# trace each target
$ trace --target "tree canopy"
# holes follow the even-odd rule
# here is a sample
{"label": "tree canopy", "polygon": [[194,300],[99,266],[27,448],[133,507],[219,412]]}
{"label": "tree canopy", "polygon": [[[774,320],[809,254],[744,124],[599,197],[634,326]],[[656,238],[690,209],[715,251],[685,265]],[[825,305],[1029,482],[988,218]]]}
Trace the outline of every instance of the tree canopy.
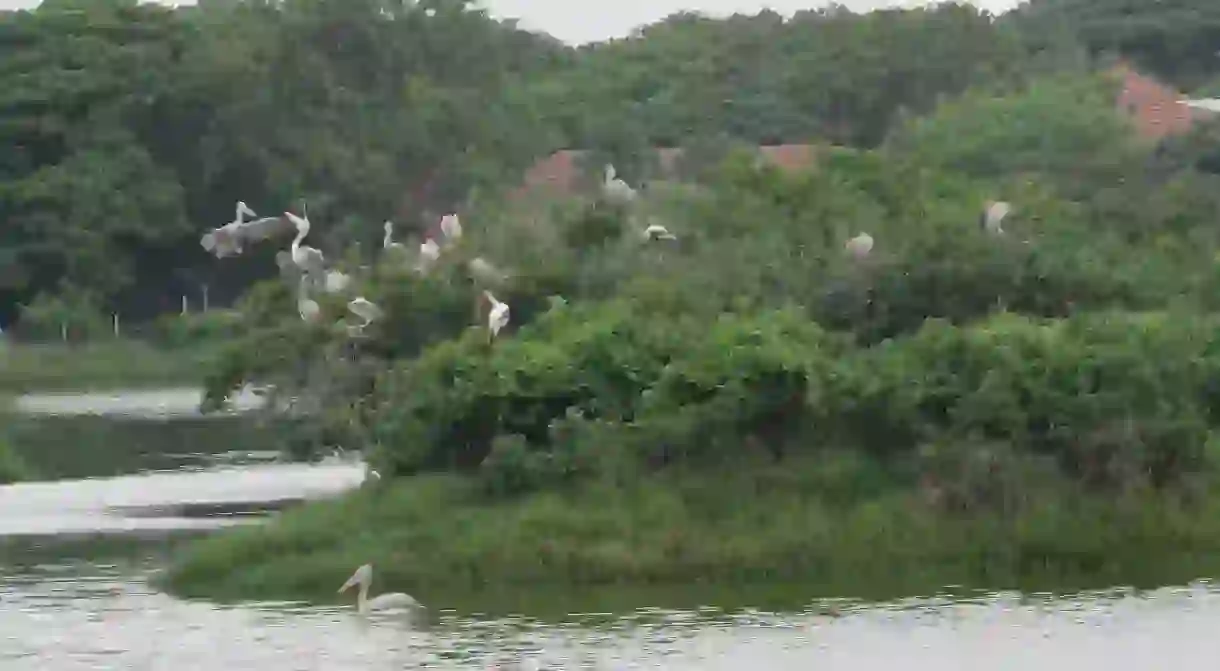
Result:
{"label": "tree canopy", "polygon": [[[137,321],[174,309],[184,293],[196,299],[207,286],[213,305],[230,305],[254,282],[276,274],[270,251],[256,250],[218,265],[197,244],[202,232],[228,222],[239,198],[264,215],[307,205],[317,225],[310,240],[334,256],[359,242],[366,252],[380,240],[380,222],[392,218],[406,234],[419,233],[441,212],[476,207],[515,187],[527,166],[558,148],[589,149],[614,162],[629,182],[654,175],[653,147],[684,147],[710,161],[735,146],[793,143],[869,148],[916,142],[936,132],[982,137],[973,109],[992,96],[1022,89],[1037,78],[1048,96],[1061,95],[1043,75],[1075,76],[1089,67],[1078,55],[1119,53],[1171,81],[1202,84],[1220,75],[1211,44],[1213,5],[1197,0],[1139,4],[1036,0],[1001,18],[962,4],[857,14],[838,6],[784,17],[771,12],[718,19],[683,13],[642,28],[629,38],[575,48],[495,19],[465,0],[386,2],[382,0],[209,0],[175,9],[129,1],[47,0],[38,9],[0,14],[0,137],[8,149],[0,159],[0,324],[8,325],[39,296],[70,294],[82,305],[116,310]],[[1012,151],[1032,156],[1033,137],[1076,121],[1043,118],[1010,137]],[[1077,121],[1094,115],[1091,143],[1108,134],[1104,92],[1073,112]],[[962,144],[943,167],[971,171],[995,162]],[[956,121],[946,107],[939,130],[907,123],[946,105],[960,105]],[[1058,136],[1036,140],[1043,145],[1078,141]]]}

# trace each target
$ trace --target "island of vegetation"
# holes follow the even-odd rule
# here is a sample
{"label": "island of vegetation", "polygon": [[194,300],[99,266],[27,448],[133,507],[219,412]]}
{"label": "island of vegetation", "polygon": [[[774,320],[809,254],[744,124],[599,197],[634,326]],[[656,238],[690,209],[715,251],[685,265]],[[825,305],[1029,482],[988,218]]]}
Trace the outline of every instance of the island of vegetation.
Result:
{"label": "island of vegetation", "polygon": [[[112,2],[73,11],[62,1],[0,21],[0,32],[22,28],[31,57],[56,58],[28,44],[75,30],[109,46],[114,59],[93,58],[101,108],[59,158],[32,174],[14,161],[3,207],[32,218],[70,186],[85,196],[146,190],[60,210],[46,240],[11,245],[23,269],[9,294],[30,305],[70,293],[84,311],[140,303],[149,281],[170,287],[186,269],[235,301],[206,381],[213,402],[246,383],[267,384],[312,408],[291,436],[300,450],[361,450],[381,476],[357,491],[186,545],[159,583],[191,597],[326,600],[357,565],[374,563],[379,590],[407,591],[428,605],[487,609],[491,590],[531,592],[582,587],[803,584],[799,597],[922,594],[948,587],[1064,589],[1180,582],[1220,572],[1220,123],[1201,113],[1190,127],[1160,133],[1117,102],[1135,70],[1203,99],[1220,87],[1212,42],[1220,7],[1200,0],[1192,19],[1151,4],[1134,16],[1123,2],[1033,2],[999,18],[962,5],[856,14],[839,9],[714,19],[679,14],[623,40],[576,49],[491,19],[461,2],[381,3],[302,0],[287,3],[215,2],[177,11]],[[271,213],[307,202],[315,241],[355,279],[352,290],[384,311],[358,338],[338,327],[347,297],[317,296],[321,319],[301,320],[296,287],[277,275],[274,244],[219,261],[204,254],[188,221],[224,223],[235,199]],[[412,251],[443,212],[460,212],[464,232],[425,273],[382,246],[382,222],[392,218]],[[148,226],[99,215],[107,228],[89,229],[119,260],[103,269],[94,249],[69,244],[78,211],[129,212]],[[512,307],[509,326],[492,339],[479,306],[485,290]],[[165,63],[131,92],[124,64],[156,56]],[[637,191],[625,202],[599,188],[606,163]],[[572,173],[520,184],[529,166],[566,147],[546,163]],[[983,225],[992,202],[1012,205],[1000,225]],[[58,254],[57,275],[35,272],[46,253]],[[643,231],[655,223],[677,239],[649,240]],[[104,19],[124,29],[90,33]]]}

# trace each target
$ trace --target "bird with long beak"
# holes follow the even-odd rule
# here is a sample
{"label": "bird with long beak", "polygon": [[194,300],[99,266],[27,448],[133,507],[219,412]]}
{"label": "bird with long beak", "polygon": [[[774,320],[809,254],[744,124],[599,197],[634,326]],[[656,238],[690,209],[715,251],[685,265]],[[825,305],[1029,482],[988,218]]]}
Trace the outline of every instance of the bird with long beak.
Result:
{"label": "bird with long beak", "polygon": [[366,614],[375,610],[381,611],[402,609],[409,610],[421,609],[422,605],[415,599],[407,594],[399,592],[383,594],[368,600],[368,593],[373,577],[371,564],[363,564],[343,584],[336,593],[342,593],[355,586],[359,586],[357,605],[357,611],[361,614]]}
{"label": "bird with long beak", "polygon": [[481,303],[488,306],[486,322],[488,330],[488,342],[491,343],[498,335],[502,329],[508,325],[510,318],[510,309],[508,305],[498,300],[490,291],[484,290],[482,294],[483,301]]}

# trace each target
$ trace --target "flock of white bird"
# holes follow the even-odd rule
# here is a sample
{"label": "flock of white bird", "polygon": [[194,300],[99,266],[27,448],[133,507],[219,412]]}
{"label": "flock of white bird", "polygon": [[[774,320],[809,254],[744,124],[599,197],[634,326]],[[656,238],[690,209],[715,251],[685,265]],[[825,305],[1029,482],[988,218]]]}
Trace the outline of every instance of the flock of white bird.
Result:
{"label": "flock of white bird", "polygon": [[[276,259],[282,274],[296,282],[298,311],[302,321],[316,323],[321,316],[321,307],[311,296],[312,292],[320,290],[328,294],[345,293],[352,285],[352,277],[338,270],[327,268],[324,254],[319,249],[303,244],[312,227],[305,208],[300,216],[287,211],[280,217],[259,217],[243,202],[237,202],[234,221],[204,234],[200,241],[202,248],[220,258],[241,254],[247,246],[294,229],[297,233],[288,250],[278,253]],[[442,250],[456,243],[463,236],[459,215],[450,214],[440,218],[439,227],[444,247],[429,235],[420,246],[414,268],[417,272],[425,273],[439,260]],[[385,315],[380,307],[363,296],[355,296],[347,304],[347,310],[361,322],[344,325],[349,335],[360,336],[368,326]],[[487,325],[490,339],[496,336],[509,324],[510,310],[508,305],[500,301],[487,289],[481,294],[489,307]],[[384,225],[383,251],[401,260],[407,256],[405,246],[393,240],[393,223],[387,220]],[[492,264],[481,258],[470,261],[470,270],[475,277],[486,280],[501,278],[501,274]]]}
{"label": "flock of white bird", "polygon": [[[1003,201],[987,201],[979,221],[980,228],[985,232],[992,235],[1003,235],[1002,221],[1013,211],[1011,205]],[[866,232],[861,232],[845,242],[845,249],[848,254],[858,260],[866,258],[871,252],[874,246],[874,238]]]}
{"label": "flock of white bird", "polygon": [[[318,290],[332,295],[347,292],[352,285],[352,277],[340,270],[327,268],[325,256],[321,250],[302,243],[312,230],[307,210],[303,205],[301,216],[287,210],[280,216],[259,217],[246,203],[239,201],[236,205],[234,220],[207,233],[200,239],[201,246],[219,259],[240,254],[249,246],[295,229],[296,234],[288,250],[277,253],[276,260],[282,275],[296,283],[298,313],[303,321],[314,324],[321,317],[321,306],[311,295]],[[440,259],[443,251],[462,238],[462,227],[458,214],[447,214],[439,220],[440,242],[430,233],[419,246],[413,267],[416,272],[425,273]],[[347,310],[361,322],[352,324],[342,323],[348,334],[354,337],[363,335],[365,328],[385,315],[380,307],[363,296],[355,296],[347,304]],[[629,206],[637,200],[637,192],[616,175],[615,166],[607,164],[604,169],[602,194],[606,201],[619,206]],[[480,294],[486,306],[486,326],[490,340],[494,340],[510,322],[511,308],[486,289]],[[477,256],[468,263],[472,277],[491,284],[503,278],[503,274],[491,263]],[[384,224],[383,252],[402,260],[410,257],[405,246],[394,240],[394,223],[387,220]],[[645,241],[676,241],[677,237],[662,225],[652,222],[641,231]]]}
{"label": "flock of white bird", "polygon": [[[325,257],[319,249],[302,244],[311,229],[307,211],[303,207],[301,216],[286,211],[282,217],[259,217],[243,202],[237,202],[234,221],[206,233],[200,241],[204,249],[219,258],[241,254],[246,246],[295,228],[296,234],[288,251],[277,254],[277,262],[285,275],[298,274],[298,311],[305,322],[316,322],[320,314],[320,305],[309,296],[310,291],[320,289],[331,294],[345,292],[351,285],[351,277],[340,271],[326,268]],[[364,614],[374,611],[405,609],[412,612],[423,607],[406,593],[386,593],[369,600],[368,592],[372,579],[372,564],[364,564],[339,589],[340,593],[358,585],[357,611]],[[457,214],[449,214],[441,218],[439,226],[443,244],[438,242],[430,235],[420,244],[414,269],[425,274],[440,258],[443,250],[456,243],[462,237],[462,227]],[[605,165],[602,193],[607,202],[627,207],[637,199],[637,192],[617,176],[613,165]],[[348,301],[347,309],[363,323],[346,326],[348,333],[354,337],[383,315],[379,307],[361,295]],[[490,342],[509,324],[510,308],[485,289],[481,295],[488,305],[487,326]],[[986,233],[1003,235],[1002,222],[1012,209],[1007,202],[988,201],[978,224]],[[865,231],[846,241],[845,250],[856,259],[866,258],[873,249],[875,239]],[[384,224],[383,252],[403,258],[407,256],[405,246],[393,240],[393,223],[387,220]],[[643,229],[643,238],[648,241],[678,239],[665,226],[653,223]],[[470,271],[477,277],[488,278],[501,276],[493,265],[481,258],[470,261]]]}

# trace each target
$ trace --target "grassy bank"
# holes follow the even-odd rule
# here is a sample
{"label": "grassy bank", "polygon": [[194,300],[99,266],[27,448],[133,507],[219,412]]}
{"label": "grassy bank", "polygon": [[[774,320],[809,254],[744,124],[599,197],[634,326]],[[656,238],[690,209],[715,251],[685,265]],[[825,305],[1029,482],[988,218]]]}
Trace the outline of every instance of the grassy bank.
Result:
{"label": "grassy bank", "polygon": [[100,389],[194,385],[199,383],[213,359],[214,350],[206,345],[193,348],[160,348],[136,341],[118,340],[98,343],[73,345],[45,344],[8,344],[0,354],[0,394],[66,390],[90,391]]}
{"label": "grassy bank", "polygon": [[4,436],[0,434],[0,485],[14,482],[28,478],[29,471],[24,461],[20,458],[15,450],[6,440]]}
{"label": "grassy bank", "polygon": [[1128,584],[1148,587],[1220,572],[1220,497],[1194,509],[1163,499],[1135,497],[1109,503],[1049,494],[1013,519],[991,514],[958,517],[929,509],[913,492],[880,493],[874,474],[855,460],[807,460],[748,465],[712,472],[669,472],[625,487],[591,486],[578,491],[541,493],[511,502],[488,503],[470,481],[444,476],[408,478],[285,513],[270,525],[226,531],[187,547],[161,581],[179,595],[220,599],[306,599],[333,603],[337,587],[357,565],[370,561],[376,566],[376,591],[405,590],[433,607],[492,613],[516,611],[540,616],[644,606],[694,607],[702,604],[798,607],[820,597],[882,598],[935,592],[947,586],[1057,590]]}

